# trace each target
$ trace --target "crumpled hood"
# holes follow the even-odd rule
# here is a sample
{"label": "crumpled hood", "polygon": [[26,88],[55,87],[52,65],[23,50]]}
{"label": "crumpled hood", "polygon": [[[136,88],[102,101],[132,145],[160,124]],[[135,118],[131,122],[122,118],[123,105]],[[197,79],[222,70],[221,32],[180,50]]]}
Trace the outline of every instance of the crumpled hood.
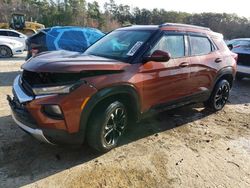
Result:
{"label": "crumpled hood", "polygon": [[33,58],[29,59],[26,63],[22,65],[22,69],[33,72],[44,72],[65,73],[69,73],[86,71],[93,70],[107,70],[112,71],[112,70],[116,71],[123,70],[127,67],[131,65],[130,64],[111,59],[96,56],[88,55],[82,55],[81,53],[61,50],[62,51],[47,52],[39,54]]}

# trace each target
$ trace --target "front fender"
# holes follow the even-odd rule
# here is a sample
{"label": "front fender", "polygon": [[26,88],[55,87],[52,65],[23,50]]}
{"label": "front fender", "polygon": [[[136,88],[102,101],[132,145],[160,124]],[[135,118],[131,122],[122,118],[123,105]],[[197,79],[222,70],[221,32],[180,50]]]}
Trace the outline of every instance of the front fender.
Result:
{"label": "front fender", "polygon": [[125,94],[130,96],[133,101],[133,107],[135,107],[136,113],[137,111],[136,118],[138,118],[140,114],[140,109],[141,107],[140,102],[140,98],[136,90],[135,86],[128,84],[123,84],[123,85],[108,87],[110,88],[105,88],[100,90],[90,98],[83,110],[81,114],[80,127],[80,131],[82,136],[83,134],[83,140],[85,136],[86,129],[88,122],[90,116],[95,107],[102,101],[110,97],[121,94]]}

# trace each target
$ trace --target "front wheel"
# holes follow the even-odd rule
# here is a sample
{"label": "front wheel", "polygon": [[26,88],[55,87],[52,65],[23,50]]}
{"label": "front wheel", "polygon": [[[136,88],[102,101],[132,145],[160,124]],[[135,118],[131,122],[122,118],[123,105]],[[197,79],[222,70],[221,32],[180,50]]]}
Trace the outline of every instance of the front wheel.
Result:
{"label": "front wheel", "polygon": [[110,104],[97,107],[97,109],[93,111],[91,117],[86,134],[87,135],[87,139],[89,146],[99,152],[106,152],[116,147],[118,143],[119,140],[123,134],[128,122],[128,115],[126,107],[121,102],[117,101],[115,101]]}
{"label": "front wheel", "polygon": [[13,57],[12,56],[12,52],[10,48],[6,46],[0,46],[0,57],[5,58]]}
{"label": "front wheel", "polygon": [[226,80],[220,80],[216,85],[209,99],[209,100],[204,103],[206,107],[207,107],[215,111],[219,111],[220,110],[224,107],[228,100],[229,96],[230,89],[230,85],[228,81]]}

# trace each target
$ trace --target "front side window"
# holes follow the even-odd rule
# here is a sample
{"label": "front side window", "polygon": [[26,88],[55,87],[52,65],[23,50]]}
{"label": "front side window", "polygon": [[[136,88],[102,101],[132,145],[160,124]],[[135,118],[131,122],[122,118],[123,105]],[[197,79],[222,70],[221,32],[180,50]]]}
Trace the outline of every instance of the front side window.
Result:
{"label": "front side window", "polygon": [[164,35],[154,47],[151,51],[150,55],[151,54],[156,50],[159,50],[164,51],[170,53],[172,59],[173,58],[177,58],[184,57],[185,55],[185,49],[184,36],[182,35]]}
{"label": "front side window", "polygon": [[192,56],[199,55],[205,55],[211,53],[213,51],[213,47],[211,43],[207,37],[194,36],[190,36],[191,53]]}
{"label": "front side window", "polygon": [[87,49],[84,54],[85,55],[92,55],[104,57],[122,61],[129,62],[129,59],[135,55],[139,50],[142,46],[149,38],[152,35],[153,31],[135,30],[116,30],[105,36]]}

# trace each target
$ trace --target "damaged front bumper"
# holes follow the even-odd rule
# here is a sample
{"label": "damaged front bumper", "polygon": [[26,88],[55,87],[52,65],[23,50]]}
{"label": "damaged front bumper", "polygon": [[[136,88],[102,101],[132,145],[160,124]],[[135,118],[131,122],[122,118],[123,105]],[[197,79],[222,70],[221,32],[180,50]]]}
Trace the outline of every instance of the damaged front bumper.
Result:
{"label": "damaged front bumper", "polygon": [[[37,96],[27,93],[30,91],[26,89],[24,82],[18,75],[13,84],[13,97],[7,96],[8,101],[12,111],[12,115],[13,119],[20,128],[34,137],[40,141],[51,144],[71,144],[78,145],[83,143],[84,139],[84,129],[80,129],[80,125],[82,110],[82,102],[89,96],[93,95],[96,91],[95,87],[91,87],[87,84],[84,84],[73,92],[67,95],[56,95],[58,94],[44,95]],[[53,117],[45,112],[45,106],[52,105],[59,105],[63,113],[68,115],[58,119],[57,117]]]}
{"label": "damaged front bumper", "polygon": [[15,114],[14,116],[12,112],[12,117],[16,124],[23,130],[29,134],[31,134],[33,137],[42,142],[52,144],[50,145],[55,145],[48,140],[47,139],[44,135],[42,130],[38,129],[33,129],[25,125],[21,122],[16,119]]}
{"label": "damaged front bumper", "polygon": [[28,96],[22,89],[19,84],[20,76],[19,76],[14,80],[13,87],[13,98],[11,98],[8,94],[7,99],[8,101],[12,111],[12,117],[15,122],[21,129],[30,134],[34,137],[40,141],[47,143],[52,144],[44,135],[42,130],[37,128],[36,127],[35,122],[31,116],[29,114],[25,108],[23,104],[30,101],[34,99],[32,96]]}

